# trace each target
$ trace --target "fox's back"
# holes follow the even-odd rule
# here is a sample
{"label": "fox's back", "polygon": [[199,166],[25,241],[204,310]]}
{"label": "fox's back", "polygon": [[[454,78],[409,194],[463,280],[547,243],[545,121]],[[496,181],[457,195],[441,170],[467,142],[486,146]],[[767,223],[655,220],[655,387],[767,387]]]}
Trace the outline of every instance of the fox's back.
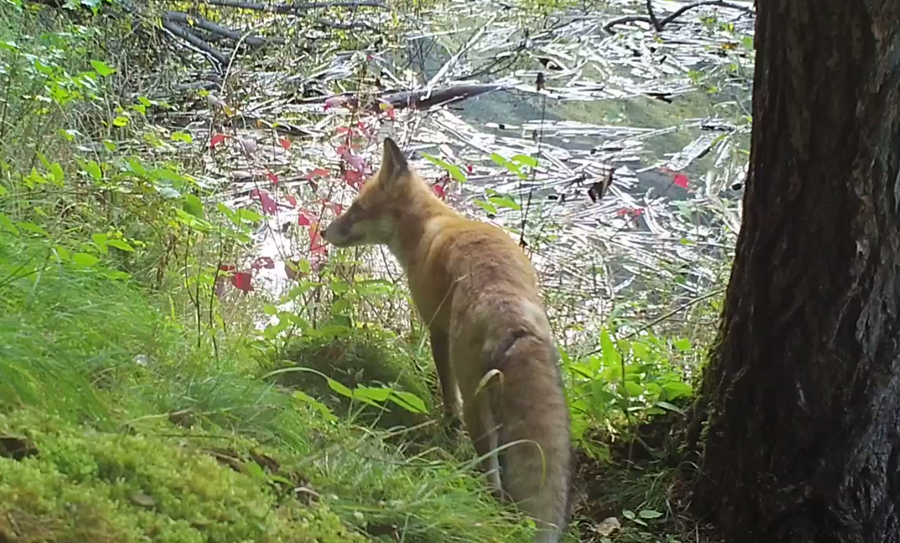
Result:
{"label": "fox's back", "polygon": [[451,309],[474,326],[522,327],[522,320],[533,321],[535,311],[542,313],[536,272],[524,252],[507,233],[493,225],[456,216],[440,216],[431,220],[425,232],[417,269],[408,270],[411,288],[416,303],[426,320],[431,316],[450,325]]}

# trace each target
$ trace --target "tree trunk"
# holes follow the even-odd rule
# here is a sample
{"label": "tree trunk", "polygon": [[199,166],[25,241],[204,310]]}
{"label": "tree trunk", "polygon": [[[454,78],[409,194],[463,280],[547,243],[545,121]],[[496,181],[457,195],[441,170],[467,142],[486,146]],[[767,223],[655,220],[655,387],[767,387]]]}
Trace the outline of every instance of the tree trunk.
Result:
{"label": "tree trunk", "polygon": [[842,542],[900,543],[900,196],[900,0],[758,0],[751,164],[744,200],[744,216],[717,346],[712,350],[693,420],[703,423],[701,473],[696,486],[695,503],[715,520],[729,542],[766,543]]}

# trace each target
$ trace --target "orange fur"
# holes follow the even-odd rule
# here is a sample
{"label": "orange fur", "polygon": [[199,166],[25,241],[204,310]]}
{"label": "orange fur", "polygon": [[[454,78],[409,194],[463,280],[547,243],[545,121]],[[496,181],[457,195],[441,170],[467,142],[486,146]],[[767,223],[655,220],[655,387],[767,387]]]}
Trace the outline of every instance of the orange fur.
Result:
{"label": "orange fur", "polygon": [[486,457],[483,466],[497,495],[510,498],[537,522],[540,529],[536,542],[556,542],[567,521],[568,500],[571,483],[569,418],[561,384],[555,346],[538,290],[536,272],[521,248],[501,228],[465,218],[441,201],[409,166],[395,142],[386,138],[381,170],[366,182],[350,209],[327,227],[322,236],[335,246],[386,244],[405,269],[415,305],[430,330],[432,347],[446,412],[462,417],[479,456]]}

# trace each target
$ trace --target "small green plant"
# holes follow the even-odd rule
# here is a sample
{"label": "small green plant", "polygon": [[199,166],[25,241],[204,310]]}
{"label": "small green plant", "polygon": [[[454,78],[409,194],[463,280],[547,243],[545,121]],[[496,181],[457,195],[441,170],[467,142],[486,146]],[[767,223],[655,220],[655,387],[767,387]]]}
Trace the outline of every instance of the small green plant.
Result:
{"label": "small green plant", "polygon": [[610,460],[608,447],[592,440],[592,431],[608,432],[613,429],[620,429],[671,413],[682,414],[685,401],[691,397],[692,392],[686,367],[693,367],[678,362],[696,356],[688,338],[668,339],[646,334],[636,338],[614,341],[608,329],[602,329],[600,335],[600,353],[574,358],[565,352],[561,353],[563,367],[569,381],[569,402],[573,420],[573,437],[583,449],[599,459]]}

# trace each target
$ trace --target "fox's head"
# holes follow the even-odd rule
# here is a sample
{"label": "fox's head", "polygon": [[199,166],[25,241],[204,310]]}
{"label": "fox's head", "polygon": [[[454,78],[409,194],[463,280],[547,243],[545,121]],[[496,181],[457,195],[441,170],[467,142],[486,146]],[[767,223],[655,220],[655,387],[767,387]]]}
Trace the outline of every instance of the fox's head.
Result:
{"label": "fox's head", "polygon": [[409,191],[416,190],[415,185],[418,181],[409,168],[407,161],[398,147],[389,137],[384,140],[383,160],[379,171],[364,183],[354,202],[346,212],[329,224],[322,234],[325,240],[338,247],[346,247],[362,245],[389,244],[397,230],[403,207],[412,204]]}

